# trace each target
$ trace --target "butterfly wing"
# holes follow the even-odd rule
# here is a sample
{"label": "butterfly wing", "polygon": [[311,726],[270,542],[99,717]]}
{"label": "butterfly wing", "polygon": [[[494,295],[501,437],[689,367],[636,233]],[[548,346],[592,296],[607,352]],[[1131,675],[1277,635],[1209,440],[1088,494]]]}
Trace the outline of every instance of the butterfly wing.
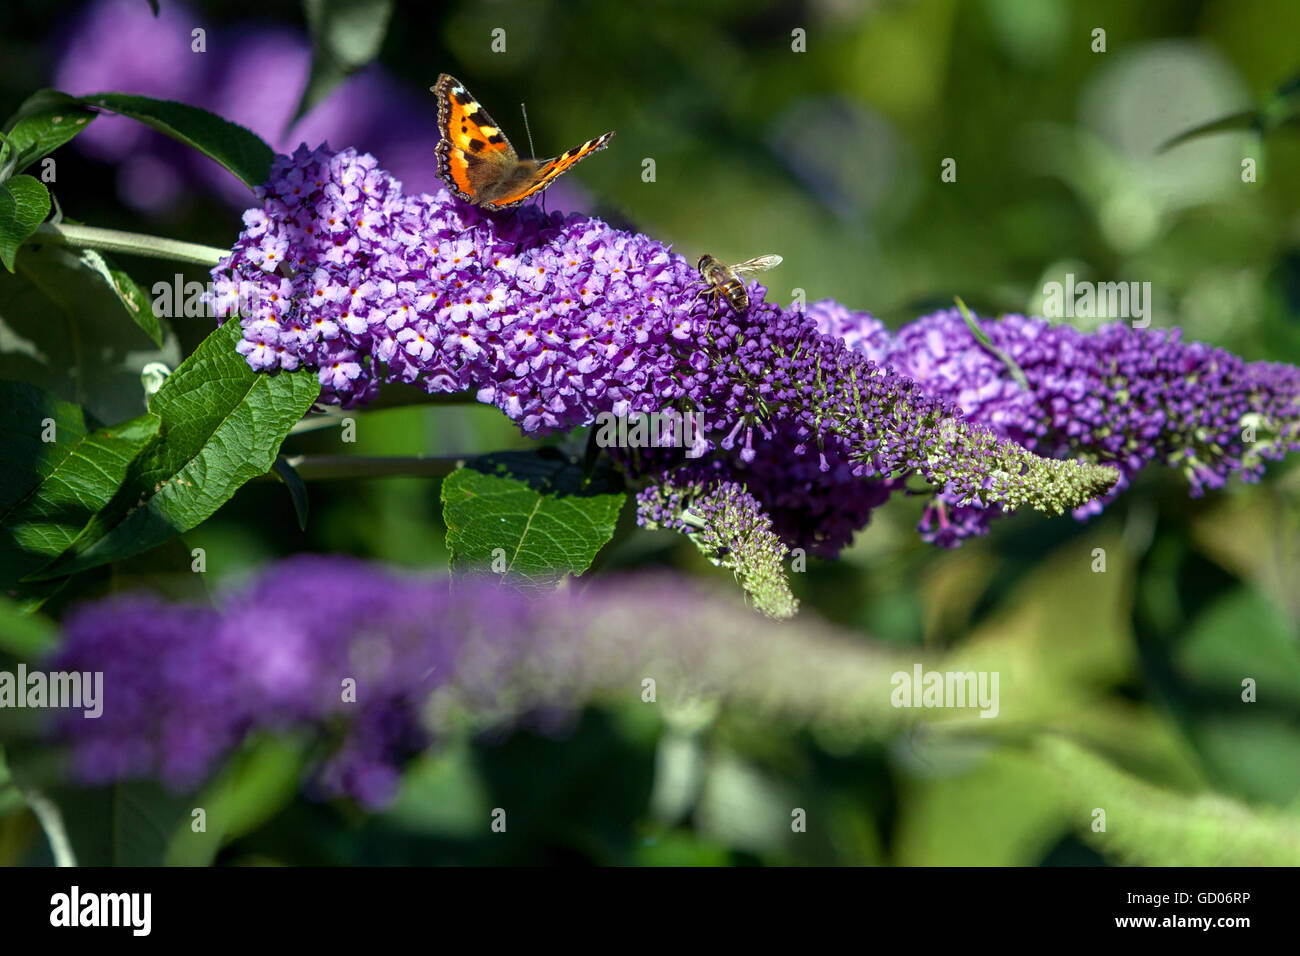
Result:
{"label": "butterfly wing", "polygon": [[504,134],[486,111],[459,81],[447,74],[441,74],[433,90],[437,98],[440,138],[436,149],[439,175],[458,197],[480,205],[505,182],[519,165],[517,153]]}
{"label": "butterfly wing", "polygon": [[779,265],[784,260],[778,255],[766,255],[753,258],[732,266],[733,270],[739,274],[752,274],[769,270]]}
{"label": "butterfly wing", "polygon": [[501,209],[513,207],[545,189],[561,175],[589,155],[606,147],[615,134],[611,131],[572,149],[553,159],[542,161],[525,162],[520,165],[520,175],[514,176],[502,191],[483,204],[492,208]]}

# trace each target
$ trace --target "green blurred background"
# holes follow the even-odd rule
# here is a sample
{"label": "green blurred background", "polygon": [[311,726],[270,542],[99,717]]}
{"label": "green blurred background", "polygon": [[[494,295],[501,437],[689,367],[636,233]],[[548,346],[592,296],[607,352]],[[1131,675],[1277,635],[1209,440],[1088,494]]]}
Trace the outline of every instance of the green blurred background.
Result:
{"label": "green blurred background", "polygon": [[[1286,0],[1133,3],[1128,0],[859,0],[618,3],[504,2],[399,3],[378,60],[404,84],[422,93],[443,70],[465,81],[514,139],[526,142],[514,105],[526,98],[534,141],[545,156],[612,128],[613,147],[573,172],[595,212],[670,242],[687,257],[783,255],[769,283],[775,300],[831,298],[898,324],[961,296],[982,314],[1036,311],[1044,283],[1065,277],[1152,282],[1155,321],[1253,358],[1300,362],[1300,141],[1291,133],[1226,132],[1157,153],[1158,145],[1193,126],[1264,103],[1300,69],[1300,5]],[[870,641],[1016,666],[1032,676],[1033,696],[999,732],[972,740],[884,739],[846,749],[792,727],[759,722],[740,710],[665,719],[638,704],[590,708],[565,732],[453,740],[412,767],[396,807],[378,816],[298,798],[222,851],[221,863],[1058,864],[1213,862],[1163,832],[1155,788],[1191,812],[1210,794],[1300,826],[1300,471],[1274,466],[1265,482],[1190,500],[1177,476],[1150,470],[1105,515],[1086,524],[1026,514],[995,524],[992,534],[949,553],[924,546],[913,532],[920,502],[891,501],[841,559],[793,576],[804,614],[826,616]],[[99,588],[193,586],[182,550],[206,548],[211,590],[282,554],[334,550],[414,568],[446,565],[436,480],[314,482],[308,530],[300,531],[283,487],[254,482],[178,547],[102,577]],[[495,409],[417,406],[362,413],[351,453],[367,455],[471,454],[527,445]],[[240,228],[237,212],[199,196],[182,211],[145,225],[115,199],[112,170],[64,148],[57,194],[66,212],[85,222],[228,246]],[[6,114],[50,77],[62,17],[40,0],[9,0],[0,48],[0,107]],[[732,585],[674,534],[638,532],[628,520],[594,571],[672,565],[726,590]],[[1109,762],[1105,771],[1077,763],[1066,781],[1021,738],[1039,730],[1067,731]],[[209,23],[276,22],[304,29],[297,3],[236,1],[194,5]],[[1071,806],[1123,806],[1130,795],[1150,819],[1136,838],[1097,839]],[[0,820],[0,862],[39,861],[44,849],[33,818],[13,806]],[[518,839],[495,841],[484,824],[493,806],[521,807]],[[334,432],[291,436],[288,453],[337,453]],[[131,270],[142,286],[172,275],[172,266],[136,261]],[[809,808],[810,834],[791,839],[787,807]],[[207,331],[193,320],[175,326],[187,350]],[[1259,703],[1241,703],[1241,678],[1258,680]],[[1242,183],[1242,158],[1258,160],[1259,182]],[[433,125],[432,96],[408,124]],[[1089,571],[1093,548],[1107,550],[1106,573]],[[507,30],[507,53],[491,52],[491,30]],[[957,182],[940,182],[941,161],[956,159]],[[791,50],[794,29],[806,30],[806,53]],[[1094,29],[1105,29],[1106,53],[1092,52]],[[643,159],[655,160],[655,182],[642,181]]]}

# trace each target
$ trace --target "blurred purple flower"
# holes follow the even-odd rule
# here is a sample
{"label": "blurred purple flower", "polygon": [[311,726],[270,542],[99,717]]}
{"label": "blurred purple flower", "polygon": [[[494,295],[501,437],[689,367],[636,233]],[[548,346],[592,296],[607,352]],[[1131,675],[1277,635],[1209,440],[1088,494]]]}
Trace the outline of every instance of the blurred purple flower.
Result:
{"label": "blurred purple flower", "polygon": [[[52,80],[56,88],[73,95],[115,91],[171,99],[201,105],[197,100],[204,95],[208,73],[208,55],[191,52],[191,30],[209,25],[182,3],[161,3],[159,16],[155,18],[147,5],[130,0],[98,0],[82,9],[59,34],[62,44]],[[105,115],[78,136],[76,146],[89,155],[108,162],[119,162],[163,139],[148,127],[124,117]]]}
{"label": "blurred purple flower", "polygon": [[[658,576],[598,580],[585,587],[528,596],[492,578],[438,579],[405,574],[351,558],[303,555],[264,568],[251,583],[225,596],[217,608],[169,604],[148,595],[122,595],[79,606],[64,618],[62,648],[44,664],[49,670],[103,672],[102,714],[92,719],[75,710],[61,713],[50,728],[54,740],[67,746],[73,778],[88,785],[151,777],[178,791],[199,787],[250,732],[309,732],[321,742],[322,760],[309,772],[308,791],[318,797],[348,796],[373,809],[393,799],[405,763],[453,727],[487,730],[522,722],[562,730],[565,716],[601,695],[639,694],[646,675],[657,677],[664,701],[685,701],[698,692],[718,698],[739,696],[764,713],[816,722],[825,716],[843,731],[898,719],[889,702],[889,675],[900,665],[855,643],[836,641],[814,619],[795,630],[761,620],[728,601],[710,600],[684,580]],[[868,684],[881,692],[863,698]]]}
{"label": "blurred purple flower", "polygon": [[[155,20],[146,4],[130,0],[98,0],[83,10],[68,32],[55,69],[54,86],[74,95],[116,91],[179,101],[202,107],[252,130],[278,151],[289,151],[300,140],[354,143],[383,158],[387,167],[416,191],[436,188],[436,112],[431,99],[417,95],[373,64],[343,82],[286,133],[286,128],[309,77],[312,44],[304,32],[286,27],[244,24],[211,30],[204,19],[182,4],[166,2]],[[214,162],[128,118],[104,115],[77,139],[76,146],[97,159],[117,164],[120,196],[137,209],[157,215],[175,206],[186,184],[199,184],[237,206],[248,203],[248,189]],[[192,29],[207,28],[206,52],[192,52]]]}
{"label": "blurred purple flower", "polygon": [[[437,143],[436,113],[431,96],[420,97],[394,80],[375,63],[347,79],[287,132],[284,127],[294,113],[310,72],[311,43],[303,33],[285,28],[244,26],[230,29],[222,38],[232,49],[213,76],[211,91],[200,105],[222,117],[254,130],[278,152],[290,152],[298,142],[336,141],[355,145],[382,158],[389,170],[413,191],[435,189],[439,183],[433,154]],[[212,165],[209,180],[231,203],[247,205],[248,190]]]}
{"label": "blurred purple flower", "polygon": [[[64,647],[50,666],[55,669],[104,671],[104,713],[97,719],[66,715],[57,730],[71,740],[77,779],[94,784],[130,777],[155,776],[178,790],[196,786],[248,731],[343,725],[336,753],[319,770],[319,784],[328,795],[347,793],[372,806],[392,797],[397,765],[430,742],[419,721],[419,705],[435,687],[452,677],[463,643],[482,630],[510,633],[522,613],[521,598],[495,587],[492,600],[453,602],[445,582],[432,584],[351,560],[307,556],[273,567],[220,612],[132,596],[83,608],[66,619]],[[344,691],[348,680],[355,683],[354,701]]]}

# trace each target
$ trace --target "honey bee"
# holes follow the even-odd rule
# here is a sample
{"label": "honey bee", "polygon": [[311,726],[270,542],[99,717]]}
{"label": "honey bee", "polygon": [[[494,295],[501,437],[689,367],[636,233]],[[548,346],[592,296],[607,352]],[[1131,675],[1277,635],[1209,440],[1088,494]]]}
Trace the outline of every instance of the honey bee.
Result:
{"label": "honey bee", "polygon": [[767,255],[753,258],[732,266],[706,253],[699,260],[697,267],[700,275],[706,286],[698,295],[711,295],[715,298],[723,296],[737,313],[745,313],[749,304],[748,292],[742,277],[771,269],[783,262],[780,255]]}

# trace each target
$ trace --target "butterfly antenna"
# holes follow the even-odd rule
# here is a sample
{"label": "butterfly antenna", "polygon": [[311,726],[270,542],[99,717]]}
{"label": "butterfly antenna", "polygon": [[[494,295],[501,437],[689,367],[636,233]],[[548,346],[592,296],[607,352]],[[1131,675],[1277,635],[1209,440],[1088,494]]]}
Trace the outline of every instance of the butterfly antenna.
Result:
{"label": "butterfly antenna", "polygon": [[[537,154],[532,140],[526,110],[526,104],[521,102],[521,111],[529,144],[529,154],[531,158],[535,158]],[[545,196],[543,191],[541,198],[542,211],[544,216],[546,215]]]}
{"label": "butterfly antenna", "polygon": [[521,109],[527,137],[529,142],[530,157],[535,157],[536,153],[531,136],[526,110],[526,104],[521,103]]}

